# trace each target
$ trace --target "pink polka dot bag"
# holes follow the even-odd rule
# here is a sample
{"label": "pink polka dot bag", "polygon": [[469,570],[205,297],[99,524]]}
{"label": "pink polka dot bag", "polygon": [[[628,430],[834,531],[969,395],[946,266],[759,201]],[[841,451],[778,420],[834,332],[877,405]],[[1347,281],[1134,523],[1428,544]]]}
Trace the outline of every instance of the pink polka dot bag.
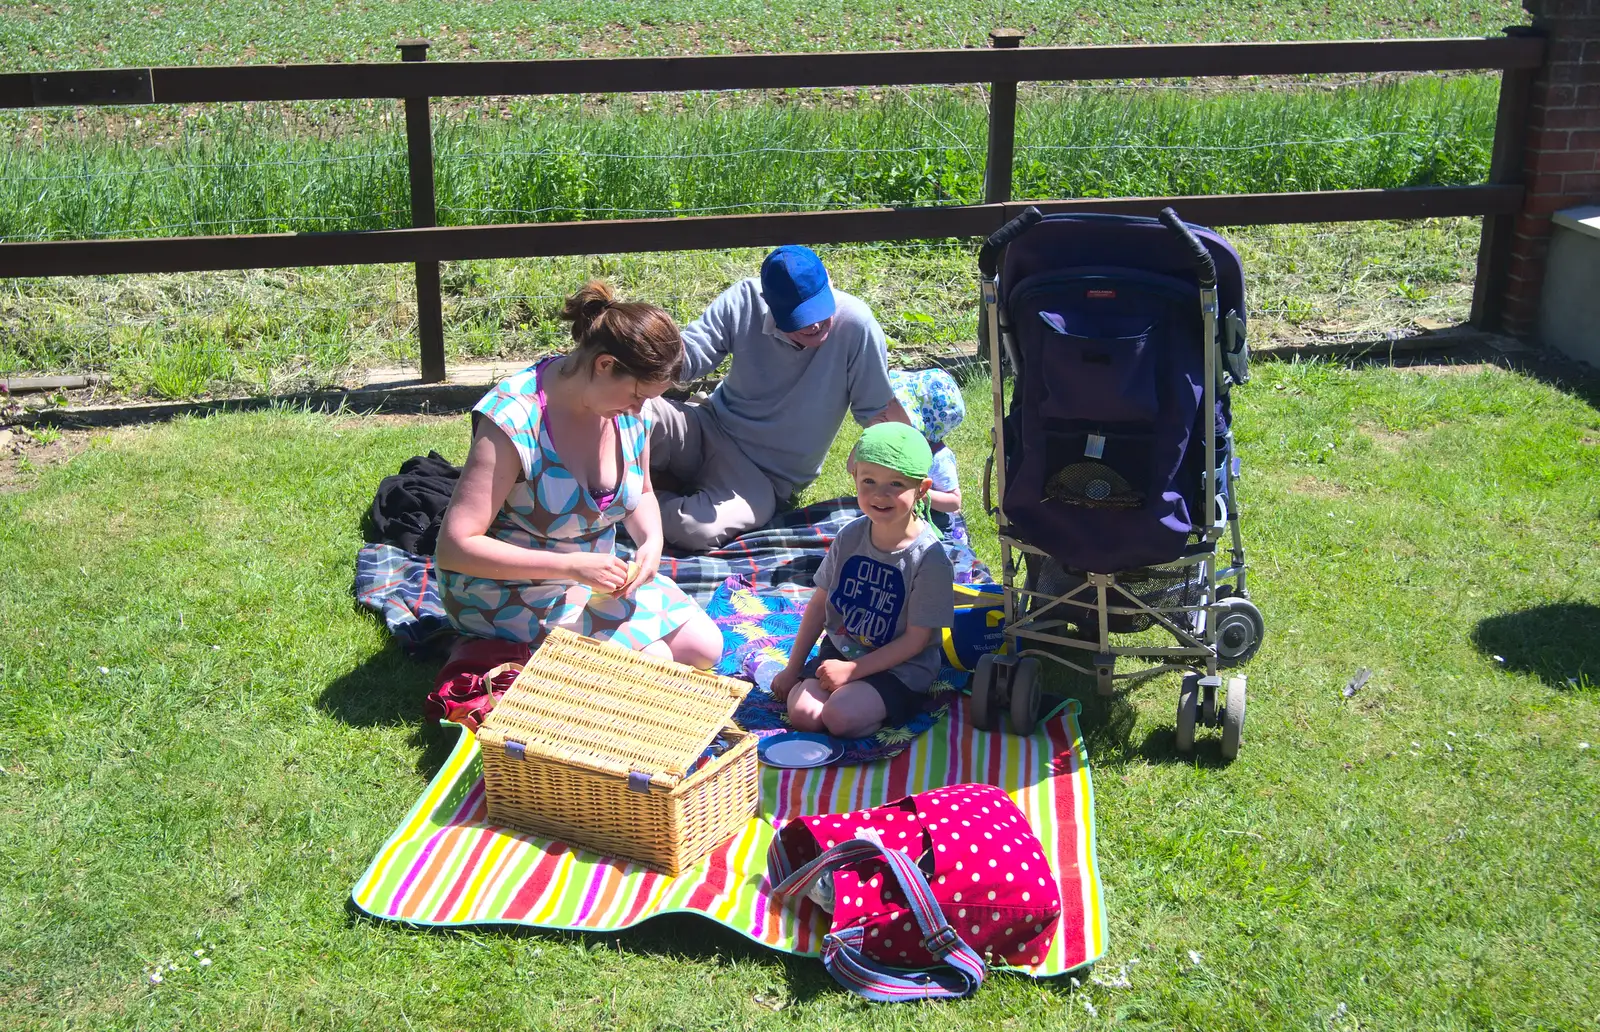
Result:
{"label": "pink polka dot bag", "polygon": [[988,964],[1037,965],[1049,951],[1062,907],[1056,878],[1026,817],[1006,793],[995,786],[968,784],[942,788],[864,811],[798,817],[785,824],[769,850],[768,865],[775,898],[804,896],[832,915],[831,930],[824,939],[823,962],[837,981],[868,999],[885,1001],[969,996],[981,984]]}

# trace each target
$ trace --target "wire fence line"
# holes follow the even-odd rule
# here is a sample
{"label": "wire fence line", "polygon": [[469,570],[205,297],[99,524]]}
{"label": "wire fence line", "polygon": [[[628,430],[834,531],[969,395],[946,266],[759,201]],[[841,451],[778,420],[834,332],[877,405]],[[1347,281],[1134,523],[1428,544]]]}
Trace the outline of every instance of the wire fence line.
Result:
{"label": "wire fence line", "polygon": [[[708,105],[596,116],[580,97],[509,119],[439,118],[434,131],[436,194],[440,220],[559,220],[970,203],[982,198],[987,106],[924,87],[875,90],[881,101],[847,108],[790,104],[748,107]],[[1494,82],[1407,80],[1330,95],[1202,95],[1189,86],[1147,94],[1134,89],[1019,100],[1014,194],[1033,197],[1248,192],[1441,184],[1481,180],[1493,136]],[[17,241],[185,233],[397,228],[409,224],[408,162],[388,110],[335,133],[286,137],[249,105],[241,105],[234,121],[215,117],[156,149],[90,131],[81,121],[67,145],[11,147],[0,165],[0,239]]]}
{"label": "wire fence line", "polygon": [[[730,161],[757,155],[822,156],[936,155],[952,149],[969,150],[967,143],[957,145],[930,143],[922,146],[853,148],[847,147],[757,147],[722,151],[664,152],[613,152],[563,148],[436,151],[434,160],[439,163],[492,161],[510,158],[576,157],[590,159],[652,161]],[[10,175],[0,166],[0,185],[75,182],[168,176],[214,170],[241,171],[288,167],[326,166],[356,162],[406,161],[408,154],[402,150],[298,159],[194,162],[126,169],[105,170],[86,167],[79,172],[48,175]],[[1015,150],[1044,151],[1097,151],[1197,150],[1218,152],[1369,143],[1416,136],[1408,131],[1391,131],[1330,138],[1295,138],[1234,145],[1181,144],[1166,145],[1140,140],[1124,142],[1110,141],[1080,144],[1018,144]],[[392,214],[388,210],[373,215]]]}
{"label": "wire fence line", "polygon": [[9,151],[5,165],[0,165],[0,183],[42,183],[88,179],[103,180],[131,177],[146,177],[212,170],[262,169],[309,166],[324,166],[363,161],[406,160],[407,152],[402,150],[349,155],[334,155],[293,159],[236,161],[182,162],[158,166],[150,165],[132,169],[117,169],[105,170],[86,166],[79,173],[60,173],[52,175],[10,175],[8,171],[14,152]]}

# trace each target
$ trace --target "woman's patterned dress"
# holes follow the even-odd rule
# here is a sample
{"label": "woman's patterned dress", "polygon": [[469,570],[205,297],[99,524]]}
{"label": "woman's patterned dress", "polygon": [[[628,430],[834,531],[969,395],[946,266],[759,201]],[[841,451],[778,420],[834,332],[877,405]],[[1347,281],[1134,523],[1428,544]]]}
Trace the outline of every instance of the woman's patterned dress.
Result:
{"label": "woman's patterned dress", "polygon": [[[615,526],[635,509],[644,491],[643,453],[649,431],[642,417],[626,412],[613,420],[622,455],[619,486],[612,497],[596,499],[563,465],[545,426],[541,375],[556,359],[547,360],[498,384],[474,408],[475,418],[487,418],[508,435],[521,458],[523,479],[515,485],[487,534],[522,547],[559,552],[614,552]],[[549,628],[556,626],[637,649],[668,636],[701,610],[682,590],[660,573],[625,597],[610,597],[573,581],[502,581],[443,570],[441,580],[443,603],[450,622],[464,634],[524,641],[537,646]]]}

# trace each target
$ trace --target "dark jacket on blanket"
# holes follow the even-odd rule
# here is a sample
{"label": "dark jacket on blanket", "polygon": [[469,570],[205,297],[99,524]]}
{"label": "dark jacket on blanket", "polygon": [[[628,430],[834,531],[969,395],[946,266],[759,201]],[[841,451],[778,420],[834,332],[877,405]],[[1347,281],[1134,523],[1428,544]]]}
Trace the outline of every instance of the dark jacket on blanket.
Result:
{"label": "dark jacket on blanket", "polygon": [[414,554],[430,555],[434,553],[442,519],[460,475],[460,470],[434,451],[427,455],[414,457],[402,463],[399,474],[383,478],[372,503],[366,537],[369,542],[391,544]]}

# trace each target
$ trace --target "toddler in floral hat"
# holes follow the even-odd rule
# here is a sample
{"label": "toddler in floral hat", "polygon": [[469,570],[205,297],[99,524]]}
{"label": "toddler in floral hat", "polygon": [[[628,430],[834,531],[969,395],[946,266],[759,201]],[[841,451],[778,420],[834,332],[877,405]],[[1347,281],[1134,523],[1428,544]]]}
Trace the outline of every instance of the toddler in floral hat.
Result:
{"label": "toddler in floral hat", "polygon": [[928,476],[933,484],[926,497],[933,512],[932,522],[948,538],[951,534],[951,522],[947,514],[960,512],[962,502],[955,454],[944,441],[962,422],[966,410],[959,386],[952,375],[940,368],[913,371],[893,370],[888,373],[893,395],[907,415],[911,426],[924,435],[934,455]]}

